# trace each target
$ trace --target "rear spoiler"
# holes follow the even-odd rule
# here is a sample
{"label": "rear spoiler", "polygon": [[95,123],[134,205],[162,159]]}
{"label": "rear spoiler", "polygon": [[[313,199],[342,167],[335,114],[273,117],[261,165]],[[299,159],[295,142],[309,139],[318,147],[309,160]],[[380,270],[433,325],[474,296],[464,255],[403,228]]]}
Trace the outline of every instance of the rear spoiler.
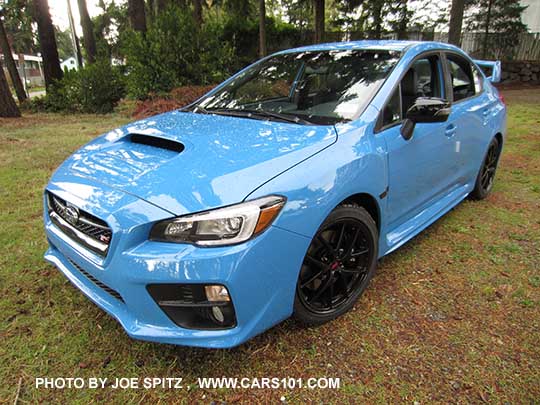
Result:
{"label": "rear spoiler", "polygon": [[492,83],[496,83],[500,82],[501,78],[501,62],[499,61],[474,60],[475,63],[483,70],[487,77]]}

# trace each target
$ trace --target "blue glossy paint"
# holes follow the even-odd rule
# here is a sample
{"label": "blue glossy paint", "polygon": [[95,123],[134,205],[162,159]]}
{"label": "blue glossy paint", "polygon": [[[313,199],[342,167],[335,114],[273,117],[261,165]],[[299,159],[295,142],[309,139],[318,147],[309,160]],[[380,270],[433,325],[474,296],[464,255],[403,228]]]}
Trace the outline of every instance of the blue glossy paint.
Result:
{"label": "blue glossy paint", "polygon": [[[78,245],[53,224],[45,210],[44,221],[50,247],[44,256],[94,302],[117,319],[131,337],[159,342],[208,347],[230,347],[240,344],[291,315],[297,278],[304,255],[319,226],[334,208],[346,199],[359,194],[372,198],[378,208],[379,252],[382,256],[402,245],[465,198],[471,190],[492,136],[506,134],[506,111],[491,83],[484,78],[480,95],[453,104],[450,118],[446,123],[418,124],[411,140],[405,141],[399,133],[399,125],[375,132],[378,116],[394,88],[415,58],[425,51],[452,51],[469,59],[461,50],[448,44],[395,41],[360,41],[304,47],[302,51],[330,49],[389,49],[403,52],[402,58],[358,119],[333,126],[308,126],[184,112],[171,112],[134,123],[108,133],[86,145],[64,162],[50,180],[47,189],[65,200],[107,222],[113,233],[108,255],[102,258]],[[259,236],[236,246],[204,248],[191,245],[154,242],[148,239],[150,228],[159,220],[227,205],[273,194],[287,197],[285,206],[271,227]],[[222,283],[229,289],[237,316],[237,326],[227,330],[192,330],[178,327],[165,315],[145,290],[150,283],[208,283]],[[131,142],[129,135],[135,133],[182,142],[186,149],[180,153]],[[121,294],[125,303],[117,301],[83,275],[73,263]]]}

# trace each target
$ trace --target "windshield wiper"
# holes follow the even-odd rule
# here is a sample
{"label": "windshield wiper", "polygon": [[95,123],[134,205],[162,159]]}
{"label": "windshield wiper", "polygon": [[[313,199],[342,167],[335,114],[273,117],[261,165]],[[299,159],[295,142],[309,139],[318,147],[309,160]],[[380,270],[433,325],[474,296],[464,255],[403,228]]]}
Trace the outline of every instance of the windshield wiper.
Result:
{"label": "windshield wiper", "polygon": [[209,114],[213,113],[212,112],[199,105],[196,105],[187,110],[196,113]]}
{"label": "windshield wiper", "polygon": [[309,121],[296,116],[291,116],[287,114],[270,111],[260,110],[237,109],[227,108],[222,108],[218,109],[210,109],[203,112],[212,114],[211,113],[234,116],[243,117],[249,117],[256,116],[276,119],[287,122],[306,125],[313,125],[313,123]]}

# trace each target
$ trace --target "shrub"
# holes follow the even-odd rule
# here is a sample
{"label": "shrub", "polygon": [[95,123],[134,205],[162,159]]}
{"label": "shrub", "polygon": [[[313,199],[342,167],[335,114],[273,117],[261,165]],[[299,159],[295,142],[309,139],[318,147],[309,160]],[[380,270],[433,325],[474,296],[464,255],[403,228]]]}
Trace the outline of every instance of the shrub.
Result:
{"label": "shrub", "polygon": [[207,19],[201,28],[197,28],[189,10],[183,10],[173,5],[159,14],[150,24],[145,36],[137,32],[129,31],[124,34],[122,40],[128,74],[127,83],[129,95],[139,99],[146,99],[151,93],[164,94],[176,87],[188,85],[206,85],[221,81],[228,75],[233,55],[232,48],[225,42],[221,40],[222,27],[216,20]]}
{"label": "shrub", "polygon": [[107,60],[102,60],[76,71],[66,71],[63,78],[49,87],[45,96],[30,101],[29,108],[34,110],[56,112],[108,113],[113,111],[114,107],[125,94],[124,78],[119,69],[112,66]]}
{"label": "shrub", "polygon": [[173,89],[169,95],[165,97],[160,96],[147,99],[143,101],[138,101],[133,112],[132,116],[139,119],[174,110],[185,106],[193,102],[211,90],[215,86],[209,85],[211,86],[185,86]]}

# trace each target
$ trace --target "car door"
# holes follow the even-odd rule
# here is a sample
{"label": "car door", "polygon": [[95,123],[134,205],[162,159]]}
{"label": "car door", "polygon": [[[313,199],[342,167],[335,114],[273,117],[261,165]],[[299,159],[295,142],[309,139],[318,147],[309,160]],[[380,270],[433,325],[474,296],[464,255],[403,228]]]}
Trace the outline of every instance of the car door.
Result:
{"label": "car door", "polygon": [[452,145],[449,141],[448,123],[417,123],[411,139],[405,140],[400,133],[401,122],[405,113],[413,104],[417,97],[445,97],[442,63],[440,52],[418,56],[405,74],[384,107],[377,123],[379,134],[385,138],[388,154],[388,192],[387,209],[390,229],[395,229],[417,215],[426,207],[451,187],[453,181],[452,174],[455,163],[452,158]]}
{"label": "car door", "polygon": [[445,57],[448,91],[452,104],[451,113],[447,122],[448,127],[453,129],[449,138],[454,145],[457,166],[456,171],[459,182],[463,184],[470,183],[475,180],[490,137],[488,124],[495,99],[491,99],[483,90],[483,77],[476,66],[463,56],[452,52],[446,52]]}

